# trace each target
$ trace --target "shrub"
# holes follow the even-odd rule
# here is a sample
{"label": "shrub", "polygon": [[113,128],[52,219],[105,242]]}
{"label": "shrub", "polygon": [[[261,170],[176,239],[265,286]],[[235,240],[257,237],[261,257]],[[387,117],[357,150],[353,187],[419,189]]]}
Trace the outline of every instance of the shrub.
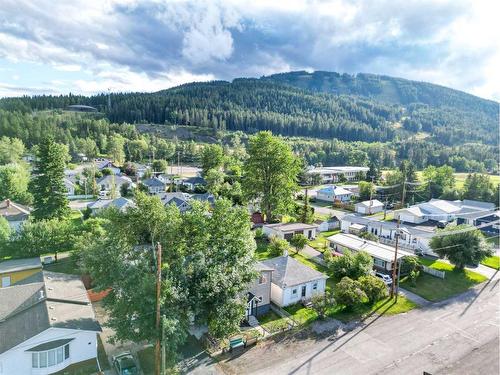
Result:
{"label": "shrub", "polygon": [[401,260],[401,275],[409,275],[411,272],[420,270],[421,266],[416,256],[404,256]]}
{"label": "shrub", "polygon": [[334,291],[334,295],[335,301],[339,304],[344,305],[348,309],[352,309],[358,306],[364,302],[367,297],[364,291],[362,290],[360,282],[352,279],[348,277],[343,277],[341,281],[336,284]]}
{"label": "shrub", "polygon": [[327,291],[323,294],[317,294],[313,295],[311,300],[312,304],[312,308],[317,312],[318,316],[320,319],[324,319],[326,317],[326,313],[329,307],[333,306],[335,302],[333,295],[330,291]]}
{"label": "shrub", "polygon": [[346,250],[341,256],[324,257],[328,267],[331,271],[336,279],[340,279],[346,276],[353,279],[357,279],[362,276],[367,275],[370,273],[373,267],[373,260],[370,255],[365,252],[357,252],[353,254],[352,252]]}
{"label": "shrub", "polygon": [[362,289],[366,295],[370,303],[374,303],[388,296],[388,291],[386,286],[384,282],[379,278],[371,275],[366,275],[368,276],[363,276],[359,278],[360,285]]}
{"label": "shrub", "polygon": [[306,237],[302,234],[294,234],[290,241],[290,244],[295,247],[296,251],[298,252],[304,248],[308,241],[307,237]]}
{"label": "shrub", "polygon": [[290,246],[288,242],[286,240],[275,237],[272,237],[269,244],[268,249],[269,254],[274,257],[281,256],[287,251],[289,250]]}

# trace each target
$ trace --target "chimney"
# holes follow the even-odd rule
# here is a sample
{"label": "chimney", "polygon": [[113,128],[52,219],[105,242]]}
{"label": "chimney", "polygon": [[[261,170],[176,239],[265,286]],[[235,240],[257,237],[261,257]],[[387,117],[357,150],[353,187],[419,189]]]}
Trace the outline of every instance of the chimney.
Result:
{"label": "chimney", "polygon": [[11,204],[11,203],[10,199],[6,199],[6,207],[9,208]]}
{"label": "chimney", "polygon": [[40,290],[39,293],[39,300],[41,300],[45,298],[44,291],[45,290]]}

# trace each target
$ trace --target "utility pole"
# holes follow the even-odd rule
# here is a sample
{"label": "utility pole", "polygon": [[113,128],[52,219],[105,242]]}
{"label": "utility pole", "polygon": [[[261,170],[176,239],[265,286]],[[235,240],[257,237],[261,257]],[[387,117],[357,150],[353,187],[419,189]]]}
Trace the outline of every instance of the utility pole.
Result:
{"label": "utility pole", "polygon": [[[392,280],[391,291],[390,296],[391,298],[395,296],[395,303],[398,299],[398,294],[396,288],[396,282],[399,282],[399,276],[398,278],[399,273],[398,252],[398,248],[400,232],[400,215],[398,215],[396,230],[395,247],[394,257],[392,273]],[[401,202],[404,209],[404,201],[406,193],[406,177],[405,175],[403,182],[402,198]]]}
{"label": "utility pole", "polygon": [[[180,151],[178,151],[177,154],[177,175],[179,175],[180,167]],[[176,191],[180,190],[179,189],[179,184],[176,184]],[[181,176],[180,176],[181,178],[183,177]]]}
{"label": "utility pole", "polygon": [[373,214],[372,213],[373,197],[373,189],[374,177],[376,176],[370,176],[371,180],[370,191],[370,200],[369,211],[369,215]]}
{"label": "utility pole", "polygon": [[162,364],[161,353],[161,341],[163,337],[163,334],[161,326],[160,298],[161,294],[161,260],[162,250],[159,242],[157,245],[157,267],[156,290],[156,326],[157,336],[155,348],[155,375],[161,375],[162,371],[161,364]]}

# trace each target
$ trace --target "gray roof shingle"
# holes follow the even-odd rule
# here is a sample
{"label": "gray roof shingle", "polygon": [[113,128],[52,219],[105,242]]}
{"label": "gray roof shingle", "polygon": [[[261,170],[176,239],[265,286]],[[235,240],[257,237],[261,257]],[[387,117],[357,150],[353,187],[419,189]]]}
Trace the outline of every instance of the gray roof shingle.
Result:
{"label": "gray roof shingle", "polygon": [[38,282],[21,285],[17,285],[0,289],[0,340],[0,354],[14,347],[51,327],[55,327],[93,331],[101,331],[100,326],[96,319],[85,289],[78,276],[49,272],[43,272],[44,282]]}
{"label": "gray roof shingle", "polygon": [[329,278],[328,276],[309,267],[286,255],[262,261],[263,265],[273,269],[272,278],[272,282],[281,288],[284,288],[293,286],[316,280]]}

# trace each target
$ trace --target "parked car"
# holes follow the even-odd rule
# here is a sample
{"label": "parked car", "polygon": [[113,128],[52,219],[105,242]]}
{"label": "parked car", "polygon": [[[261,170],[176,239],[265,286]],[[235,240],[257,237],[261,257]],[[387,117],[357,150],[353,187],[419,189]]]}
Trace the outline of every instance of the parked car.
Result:
{"label": "parked car", "polygon": [[447,226],[448,222],[443,220],[444,221],[438,221],[437,224],[437,228],[443,229]]}
{"label": "parked car", "polygon": [[391,285],[392,283],[392,278],[388,275],[380,272],[376,272],[375,275],[377,277],[381,278],[383,282],[387,285]]}
{"label": "parked car", "polygon": [[42,264],[45,265],[51,264],[54,263],[54,260],[52,256],[47,256],[43,258]]}
{"label": "parked car", "polygon": [[139,374],[138,368],[132,355],[130,352],[126,352],[113,357],[113,365],[115,369],[119,375],[135,375]]}

